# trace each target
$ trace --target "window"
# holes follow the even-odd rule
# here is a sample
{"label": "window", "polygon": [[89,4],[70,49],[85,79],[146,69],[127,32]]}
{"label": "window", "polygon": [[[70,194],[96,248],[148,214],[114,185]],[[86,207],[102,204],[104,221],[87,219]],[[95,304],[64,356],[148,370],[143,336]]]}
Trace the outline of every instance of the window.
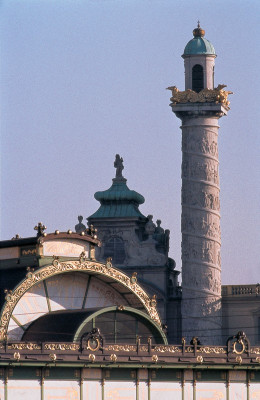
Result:
{"label": "window", "polygon": [[152,337],[153,343],[164,343],[160,334],[143,316],[136,315],[126,311],[110,311],[99,315],[88,321],[80,333],[80,336],[90,331],[94,328],[98,328],[107,343],[130,343],[135,344],[138,337],[142,344],[147,343],[149,337]]}
{"label": "window", "polygon": [[192,90],[196,92],[199,92],[204,89],[204,83],[203,72],[203,68],[201,65],[197,64],[192,68]]}

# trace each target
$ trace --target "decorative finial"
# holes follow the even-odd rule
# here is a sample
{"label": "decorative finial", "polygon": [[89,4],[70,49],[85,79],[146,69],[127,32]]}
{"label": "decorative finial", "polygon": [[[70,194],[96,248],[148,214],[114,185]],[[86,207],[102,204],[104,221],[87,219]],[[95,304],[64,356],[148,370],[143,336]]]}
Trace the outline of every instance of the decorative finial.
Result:
{"label": "decorative finial", "polygon": [[37,237],[42,236],[44,234],[44,230],[45,230],[48,228],[40,222],[39,222],[37,226],[33,227],[35,228],[33,229],[37,231]]}
{"label": "decorative finial", "polygon": [[86,233],[95,239],[97,239],[97,229],[91,224],[89,228],[86,229]]}
{"label": "decorative finial", "polygon": [[205,33],[205,32],[200,26],[200,22],[198,19],[197,26],[198,27],[193,30],[193,36],[196,37],[204,37]]}
{"label": "decorative finial", "polygon": [[116,178],[123,178],[122,172],[124,168],[123,163],[123,158],[118,154],[116,154],[115,159],[114,166],[116,169]]}

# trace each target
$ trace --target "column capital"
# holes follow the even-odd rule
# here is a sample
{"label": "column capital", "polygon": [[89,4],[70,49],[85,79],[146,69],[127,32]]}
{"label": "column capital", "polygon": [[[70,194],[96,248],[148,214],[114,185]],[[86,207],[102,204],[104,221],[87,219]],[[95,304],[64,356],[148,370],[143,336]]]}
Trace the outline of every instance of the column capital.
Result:
{"label": "column capital", "polygon": [[220,103],[216,104],[217,103],[192,103],[181,103],[177,104],[171,103],[170,105],[172,109],[176,116],[182,120],[187,117],[191,118],[202,117],[211,117],[220,118],[223,116],[227,115],[228,111],[229,111],[229,107]]}

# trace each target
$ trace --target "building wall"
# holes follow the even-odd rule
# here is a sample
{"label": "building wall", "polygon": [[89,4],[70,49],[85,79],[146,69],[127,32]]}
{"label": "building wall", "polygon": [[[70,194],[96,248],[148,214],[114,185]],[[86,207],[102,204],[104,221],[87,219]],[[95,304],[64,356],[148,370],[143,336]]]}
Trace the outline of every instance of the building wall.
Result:
{"label": "building wall", "polygon": [[[114,368],[103,370],[99,368],[85,368],[81,369],[67,368],[48,368],[44,370],[45,376],[42,380],[43,369],[39,368],[10,368],[8,382],[2,376],[0,380],[0,400],[27,400],[31,398],[35,400],[51,400],[59,398],[61,400],[145,400],[196,400],[218,400],[236,399],[243,400],[260,398],[260,371],[248,372],[244,370],[234,371],[205,370],[155,369],[148,370],[135,368],[118,370]],[[0,372],[3,376],[4,369]]]}
{"label": "building wall", "polygon": [[222,287],[222,296],[223,330],[223,337],[226,338],[233,335],[238,331],[244,331],[252,344],[260,344],[260,286],[258,285],[227,285]]}

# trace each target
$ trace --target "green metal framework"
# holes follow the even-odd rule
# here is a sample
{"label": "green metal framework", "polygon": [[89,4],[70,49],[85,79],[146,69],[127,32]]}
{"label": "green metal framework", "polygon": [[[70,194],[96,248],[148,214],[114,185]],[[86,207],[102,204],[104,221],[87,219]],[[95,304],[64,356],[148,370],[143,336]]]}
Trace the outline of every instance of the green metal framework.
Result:
{"label": "green metal framework", "polygon": [[[123,311],[120,312],[122,312],[126,311],[134,315],[142,317],[144,319],[155,328],[161,337],[163,341],[163,343],[167,345],[168,343],[166,336],[162,329],[146,314],[140,310],[125,306]],[[109,307],[103,308],[95,312],[89,316],[81,323],[76,332],[74,337],[73,342],[76,342],[80,340],[80,333],[86,324],[98,316],[112,311],[118,311],[118,307],[116,306],[111,306]]]}

